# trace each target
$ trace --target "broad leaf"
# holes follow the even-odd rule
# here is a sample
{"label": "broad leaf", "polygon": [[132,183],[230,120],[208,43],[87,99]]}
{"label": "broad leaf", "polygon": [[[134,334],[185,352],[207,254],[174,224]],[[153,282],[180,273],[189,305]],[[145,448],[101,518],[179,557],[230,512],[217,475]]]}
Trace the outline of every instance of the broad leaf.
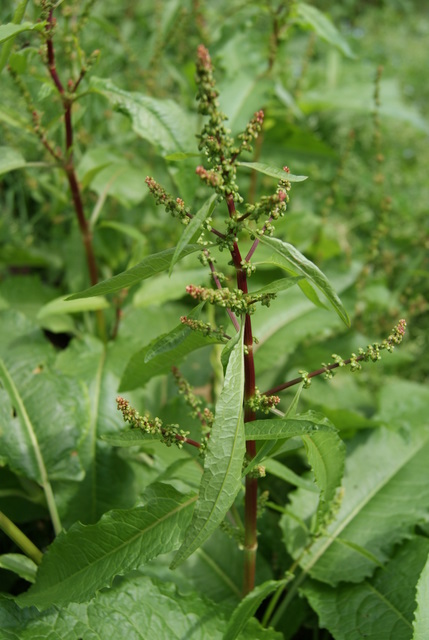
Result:
{"label": "broad leaf", "polygon": [[[307,598],[319,617],[321,627],[328,629],[336,640],[360,640],[366,638],[373,640],[411,640],[413,611],[415,607],[415,586],[427,558],[429,550],[429,541],[422,537],[414,537],[399,548],[392,560],[383,569],[378,569],[371,580],[367,580],[355,585],[345,585],[335,588],[313,581],[306,582],[301,590]],[[426,640],[428,631],[427,618],[427,599],[424,599],[425,620],[421,636],[414,636],[414,640]]]}
{"label": "broad leaf", "polygon": [[302,488],[313,493],[318,493],[317,486],[311,481],[295,473],[285,465],[274,459],[268,459],[263,463],[267,473],[279,478],[288,483],[294,486]]}
{"label": "broad leaf", "polygon": [[305,27],[309,27],[317,33],[322,39],[338,48],[342,53],[348,57],[353,58],[354,56],[347,41],[338,31],[329,18],[317,8],[304,2],[298,2],[293,5],[295,16],[295,22]]}
{"label": "broad leaf", "polygon": [[235,640],[248,621],[255,613],[263,601],[272,593],[279,588],[284,587],[290,580],[291,578],[277,581],[273,580],[268,581],[254,588],[239,604],[232,614],[222,640]]}
{"label": "broad leaf", "polygon": [[74,602],[84,602],[93,596],[96,591],[111,584],[114,577],[131,570],[162,553],[166,553],[176,548],[182,539],[184,530],[189,521],[197,496],[182,495],[170,486],[159,484],[150,499],[145,506],[126,510],[116,510],[106,513],[97,524],[85,526],[78,523],[73,525],[67,533],[61,533],[47,551],[39,568],[35,585],[17,599],[21,606],[35,606],[40,610],[48,609],[53,604],[59,606]]}
{"label": "broad leaf", "polygon": [[[12,148],[3,146],[4,147],[0,147],[0,175],[7,173],[16,169],[22,168],[26,166],[26,161],[20,152]],[[0,25],[0,29],[2,28]]]}
{"label": "broad leaf", "polygon": [[211,433],[205,460],[204,473],[201,482],[200,491],[192,521],[185,535],[185,540],[172,563],[171,568],[176,567],[194,552],[214,531],[220,525],[241,487],[241,474],[245,445],[243,416],[244,380],[244,352],[242,334],[240,331],[240,338],[231,353],[225,375],[224,385],[216,406],[215,418]]}
{"label": "broad leaf", "polygon": [[201,227],[202,223],[212,214],[215,208],[217,200],[217,194],[213,194],[203,205],[186,226],[176,247],[169,269],[169,274],[171,275],[174,266],[180,258],[183,251],[189,244],[192,241],[193,237]]}
{"label": "broad leaf", "polygon": [[[355,440],[356,444],[347,459],[343,484],[344,496],[335,519],[328,526],[325,533],[316,539],[300,560],[301,567],[313,577],[333,585],[341,581],[358,582],[372,574],[377,565],[386,561],[394,546],[410,534],[416,524],[427,519],[429,511],[429,488],[425,475],[429,450],[429,429],[416,426],[412,432],[403,436],[390,430],[380,429],[365,439],[364,434],[359,434]],[[298,490],[292,497],[290,508],[295,517],[283,516],[281,523],[287,547],[294,557],[299,557],[309,542],[308,527],[316,509],[316,502],[311,493]],[[297,523],[306,523],[307,527]]]}
{"label": "broad leaf", "polygon": [[281,258],[278,262],[278,266],[289,271],[295,275],[302,275],[319,289],[324,294],[346,326],[350,326],[350,321],[348,315],[335,291],[325,275],[321,272],[319,268],[310,261],[292,245],[281,240],[263,235],[259,235],[258,237],[262,243],[272,248]]}
{"label": "broad leaf", "polygon": [[133,130],[140,136],[158,147],[166,155],[178,152],[188,153],[196,144],[194,120],[174,100],[160,100],[135,92],[129,92],[121,89],[108,79],[92,77],[90,83],[90,90],[103,95],[110,101],[117,110],[129,116],[132,122]]}
{"label": "broad leaf", "polygon": [[417,584],[416,595],[417,608],[416,609],[413,624],[414,633],[412,640],[425,640],[429,627],[429,611],[428,607],[429,597],[429,559],[427,556],[425,564],[421,573]]}
{"label": "broad leaf", "polygon": [[[169,267],[175,251],[174,247],[147,257],[134,267],[107,280],[99,283],[81,292],[68,297],[67,300],[73,300],[81,298],[91,297],[113,293],[122,289],[127,288],[158,273],[166,271]],[[183,249],[182,256],[188,255],[202,249],[199,245],[189,245]]]}
{"label": "broad leaf", "polygon": [[[60,613],[53,607],[42,613],[33,608],[20,609],[14,601],[5,597],[0,598],[0,626],[4,638],[8,640],[34,640],[38,638],[57,638],[63,640],[88,640],[114,638],[128,638],[134,640],[182,640],[187,637],[191,640],[222,640],[227,624],[229,607],[215,606],[202,595],[192,592],[181,593],[174,584],[134,573],[117,581],[113,588],[99,593],[90,602],[82,604],[71,604],[61,609]],[[240,640],[281,640],[282,635],[272,630],[263,629],[253,618],[239,637]]]}
{"label": "broad leaf", "polygon": [[278,180],[286,180],[290,182],[301,182],[306,180],[309,176],[298,175],[294,175],[287,172],[282,169],[277,168],[264,163],[256,162],[237,162],[237,165],[245,167],[275,178]]}

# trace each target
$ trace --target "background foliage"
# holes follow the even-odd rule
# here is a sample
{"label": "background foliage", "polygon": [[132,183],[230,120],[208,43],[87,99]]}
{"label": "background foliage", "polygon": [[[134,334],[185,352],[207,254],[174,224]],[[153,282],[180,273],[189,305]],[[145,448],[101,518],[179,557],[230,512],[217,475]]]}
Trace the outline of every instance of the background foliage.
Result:
{"label": "background foliage", "polygon": [[[74,161],[102,282],[135,266],[135,270],[100,288],[98,297],[63,299],[92,285],[66,176],[35,134],[31,105],[41,114],[44,129],[54,145],[65,148],[61,100],[40,56],[40,2],[10,3],[0,9],[1,58],[0,153],[0,396],[0,508],[46,555],[38,571],[2,533],[0,625],[6,638],[31,638],[37,632],[71,639],[111,635],[141,638],[151,623],[151,637],[224,637],[352,639],[361,637],[423,640],[429,632],[424,604],[428,586],[427,392],[428,260],[428,85],[423,80],[429,19],[419,3],[407,2],[196,2],[60,2],[57,9],[56,64],[62,78],[77,77],[84,60],[91,68],[80,83],[73,109]],[[156,208],[143,178],[151,175],[196,212],[207,202],[208,192],[194,171],[201,159],[196,136],[204,120],[196,110],[195,51],[203,41],[215,62],[221,105],[233,134],[241,132],[257,109],[266,111],[263,132],[248,159],[310,178],[292,186],[289,211],[276,225],[277,236],[296,247],[326,274],[350,315],[351,329],[316,299],[316,307],[297,286],[286,290],[251,319],[259,343],[254,347],[258,386],[262,391],[318,367],[335,353],[345,356],[385,337],[401,317],[408,319],[408,338],[394,354],[352,376],[342,371],[330,382],[317,376],[299,398],[299,413],[325,421],[316,437],[291,438],[266,463],[267,477],[260,480],[261,491],[269,491],[269,502],[259,522],[257,585],[252,600],[241,600],[242,554],[235,540],[219,529],[175,571],[168,569],[191,517],[203,470],[195,451],[165,447],[159,440],[119,442],[124,426],[114,402],[119,387],[139,411],[187,427],[195,438],[201,431],[168,371],[176,363],[200,396],[225,413],[224,420],[239,420],[225,410],[240,370],[223,373],[216,339],[183,345],[179,319],[193,309],[184,287],[193,282],[210,285],[209,273],[190,252],[167,272],[183,230],[161,206]],[[286,275],[268,243],[259,245],[252,285],[257,290]],[[250,203],[273,190],[274,178],[243,168],[239,173],[240,188]],[[330,426],[334,424],[345,443],[344,500],[313,541],[314,528],[332,511],[343,466],[343,445]],[[18,33],[11,49],[8,29],[18,7],[26,9],[20,24],[33,25]],[[154,340],[176,329],[176,352]],[[101,340],[96,312],[105,316],[108,341]],[[280,408],[286,412],[295,395],[286,390]],[[319,446],[327,471],[314,462]],[[226,252],[219,256],[218,267],[228,269]],[[295,580],[284,573],[294,566]],[[227,625],[235,608],[234,628]],[[85,591],[75,573],[84,575]],[[214,310],[203,311],[214,322]]]}

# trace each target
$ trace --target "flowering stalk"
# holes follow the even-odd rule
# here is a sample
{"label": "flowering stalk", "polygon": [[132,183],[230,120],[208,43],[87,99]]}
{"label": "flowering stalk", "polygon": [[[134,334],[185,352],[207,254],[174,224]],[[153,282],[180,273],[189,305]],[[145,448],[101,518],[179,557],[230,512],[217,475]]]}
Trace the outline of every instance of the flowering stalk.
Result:
{"label": "flowering stalk", "polygon": [[353,353],[350,358],[344,360],[336,354],[332,354],[332,358],[336,361],[334,363],[324,364],[322,368],[316,370],[310,373],[302,372],[300,376],[270,389],[264,392],[263,395],[270,396],[304,381],[304,387],[309,387],[311,383],[311,378],[324,374],[325,378],[329,379],[333,377],[332,371],[340,367],[349,366],[352,372],[356,371],[361,369],[361,362],[366,362],[370,361],[375,362],[381,359],[380,351],[386,350],[391,353],[396,345],[401,343],[406,330],[407,322],[402,318],[392,330],[392,333],[380,344],[376,343],[369,345],[366,349],[360,348],[357,355]]}

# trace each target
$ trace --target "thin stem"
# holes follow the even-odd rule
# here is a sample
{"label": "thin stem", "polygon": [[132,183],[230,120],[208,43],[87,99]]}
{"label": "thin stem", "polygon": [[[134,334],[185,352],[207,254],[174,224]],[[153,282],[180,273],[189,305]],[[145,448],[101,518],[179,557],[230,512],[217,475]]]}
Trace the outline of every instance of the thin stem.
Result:
{"label": "thin stem", "polygon": [[[333,370],[341,366],[345,366],[351,364],[352,361],[357,362],[361,361],[365,359],[365,354],[362,354],[354,358],[350,358],[343,361],[341,363],[337,362],[316,370],[310,373],[306,374],[305,378],[309,379],[320,375]],[[262,393],[262,395],[274,395],[280,391],[281,391],[300,383],[305,379],[301,376],[281,384]]]}
{"label": "thin stem", "polygon": [[[250,261],[261,239],[257,238],[256,238],[253,243],[247,255],[246,256],[245,261],[248,262]],[[267,228],[267,226],[271,221],[273,219],[271,215],[268,220],[264,225],[260,233],[260,236],[264,234]]]}
{"label": "thin stem", "polygon": [[[80,186],[76,174],[73,157],[73,132],[72,111],[73,99],[66,92],[58,74],[56,66],[54,43],[52,37],[52,33],[55,23],[53,15],[53,8],[48,14],[46,30],[47,38],[46,42],[47,48],[47,67],[56,88],[61,97],[64,111],[65,141],[65,158],[62,165],[67,177],[70,188],[73,203],[84,247],[91,286],[98,283],[98,274],[91,229],[85,216]],[[96,316],[99,334],[102,339],[106,339],[105,319],[102,310],[96,310]],[[83,69],[79,77],[72,87],[75,91],[84,75]],[[56,152],[47,146],[48,151],[58,159]]]}
{"label": "thin stem", "polygon": [[2,512],[0,510],[0,528],[26,555],[38,565],[42,563],[43,554],[21,530]]}

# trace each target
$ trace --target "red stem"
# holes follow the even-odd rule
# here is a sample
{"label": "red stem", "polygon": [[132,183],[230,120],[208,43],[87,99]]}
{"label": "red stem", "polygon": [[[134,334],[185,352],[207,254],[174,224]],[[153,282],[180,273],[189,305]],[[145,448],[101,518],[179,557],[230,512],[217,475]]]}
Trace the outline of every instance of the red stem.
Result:
{"label": "red stem", "polygon": [[[254,589],[255,577],[257,542],[257,478],[246,475],[245,506],[244,574],[243,585],[243,594],[245,595]],[[245,348],[244,363],[245,382],[244,397],[245,402],[255,395],[255,372],[253,352],[253,335],[250,315],[246,314],[244,329],[244,344]],[[242,259],[237,242],[234,242],[231,254],[237,275],[237,286],[243,293],[248,294],[247,276],[242,267]],[[246,453],[249,458],[253,458],[256,454],[256,442],[249,440],[246,444]],[[230,217],[235,217],[236,211],[233,197],[230,193],[226,199]],[[255,412],[246,407],[244,418],[245,423],[255,420]]]}

